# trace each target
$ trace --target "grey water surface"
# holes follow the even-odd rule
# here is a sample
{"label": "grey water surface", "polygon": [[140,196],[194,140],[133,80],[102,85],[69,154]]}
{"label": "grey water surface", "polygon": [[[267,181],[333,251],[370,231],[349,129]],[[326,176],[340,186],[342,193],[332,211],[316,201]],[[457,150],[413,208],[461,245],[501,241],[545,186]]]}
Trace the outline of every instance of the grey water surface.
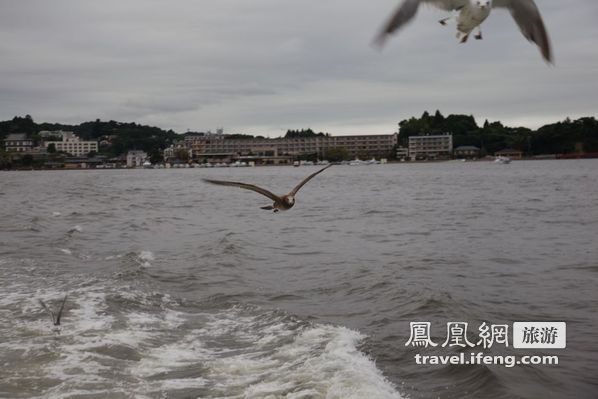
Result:
{"label": "grey water surface", "polygon": [[[235,188],[206,185],[202,177],[255,182],[281,195],[318,167],[283,167],[200,169],[0,172],[0,398],[546,398],[598,398],[598,239],[598,160],[517,162],[507,165],[461,162],[332,167],[302,187],[293,210],[277,214],[259,209],[271,201],[255,193]],[[405,345],[410,337],[410,322],[431,322],[431,339],[440,345],[445,339],[447,322],[468,322],[470,339],[475,340],[480,324],[511,324],[517,321],[567,321],[567,349],[536,351],[493,346],[486,354],[559,355],[559,364],[509,367],[498,365],[417,365],[413,356],[459,354],[458,348],[416,348]],[[38,299],[56,308],[67,291],[69,296],[60,327],[54,327]]]}

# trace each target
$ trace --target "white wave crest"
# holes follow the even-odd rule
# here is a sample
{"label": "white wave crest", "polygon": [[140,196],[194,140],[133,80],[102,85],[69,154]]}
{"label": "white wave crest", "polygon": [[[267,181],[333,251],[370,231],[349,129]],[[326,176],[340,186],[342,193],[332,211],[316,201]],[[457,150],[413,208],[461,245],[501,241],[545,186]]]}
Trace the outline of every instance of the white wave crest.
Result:
{"label": "white wave crest", "polygon": [[79,225],[75,225],[67,232],[71,233],[78,232],[83,232],[83,228]]}
{"label": "white wave crest", "polygon": [[142,250],[144,251],[140,251],[136,258],[139,264],[144,267],[151,267],[151,262],[155,260],[155,258],[154,254],[150,251]]}

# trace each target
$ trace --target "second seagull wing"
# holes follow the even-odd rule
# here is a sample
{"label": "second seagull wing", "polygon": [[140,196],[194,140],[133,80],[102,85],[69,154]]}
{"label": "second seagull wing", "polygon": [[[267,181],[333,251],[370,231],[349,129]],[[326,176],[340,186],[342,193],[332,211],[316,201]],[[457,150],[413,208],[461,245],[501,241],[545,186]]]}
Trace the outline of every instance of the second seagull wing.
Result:
{"label": "second seagull wing", "polygon": [[306,184],[307,182],[320,173],[329,168],[333,165],[331,164],[313,173],[307,177],[296,186],[289,194],[290,195],[294,196],[299,190],[302,186]]}
{"label": "second seagull wing", "polygon": [[524,36],[530,41],[538,45],[544,58],[548,62],[553,62],[550,40],[539,10],[537,6],[533,0],[493,0],[493,7],[497,7],[508,8]]}

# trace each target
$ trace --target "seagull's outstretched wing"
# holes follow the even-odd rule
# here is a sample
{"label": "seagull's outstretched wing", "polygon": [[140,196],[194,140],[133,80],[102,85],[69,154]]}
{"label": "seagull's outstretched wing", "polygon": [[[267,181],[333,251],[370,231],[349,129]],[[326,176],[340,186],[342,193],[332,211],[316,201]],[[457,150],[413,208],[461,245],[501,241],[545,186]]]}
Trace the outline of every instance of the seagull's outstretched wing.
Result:
{"label": "seagull's outstretched wing", "polygon": [[421,3],[428,4],[447,11],[458,10],[467,4],[469,0],[404,0],[397,10],[388,21],[375,39],[375,43],[380,46],[383,45],[388,35],[393,33],[409,22],[416,14]]}
{"label": "seagull's outstretched wing", "polygon": [[391,34],[400,28],[412,19],[416,14],[421,2],[420,0],[405,0],[391,17],[377,36],[375,40],[375,44],[382,46],[389,34]]}
{"label": "seagull's outstretched wing", "polygon": [[537,6],[533,0],[493,0],[493,7],[499,7],[508,8],[523,34],[528,40],[537,44],[540,49],[543,56],[546,61],[552,63],[553,61],[550,40],[542,19],[541,15]]}
{"label": "seagull's outstretched wing", "polygon": [[53,324],[56,326],[60,325],[60,321],[61,317],[67,298],[68,295],[65,295],[65,296],[58,311],[58,313],[55,313],[51,310],[49,308],[43,301],[43,300],[39,299],[39,302],[44,309],[45,310],[51,315]]}
{"label": "seagull's outstretched wing", "polygon": [[257,192],[271,199],[276,202],[283,201],[280,197],[274,194],[269,191],[254,185],[238,182],[226,181],[207,179],[203,179],[204,181],[212,184],[237,187]]}
{"label": "seagull's outstretched wing", "polygon": [[294,196],[300,189],[305,184],[314,177],[325,170],[331,167],[334,164],[331,164],[327,166],[310,175],[307,177],[296,186],[289,194],[290,195]]}
{"label": "seagull's outstretched wing", "polygon": [[60,321],[61,317],[68,295],[65,295],[65,296],[61,304],[61,306],[57,314],[56,313],[55,325],[60,325]]}
{"label": "seagull's outstretched wing", "polygon": [[48,308],[46,304],[42,301],[44,300],[39,299],[39,302],[44,309],[46,311],[51,315],[53,324],[56,325],[56,317],[54,312]]}

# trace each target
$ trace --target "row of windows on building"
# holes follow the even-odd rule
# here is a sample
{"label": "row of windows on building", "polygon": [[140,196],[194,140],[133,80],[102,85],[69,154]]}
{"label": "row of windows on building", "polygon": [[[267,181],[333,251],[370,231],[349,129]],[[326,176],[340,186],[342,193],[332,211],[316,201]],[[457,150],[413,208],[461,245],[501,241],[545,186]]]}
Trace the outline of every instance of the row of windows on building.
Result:
{"label": "row of windows on building", "polygon": [[353,154],[365,152],[372,153],[383,153],[391,151],[397,143],[397,134],[390,135],[364,136],[336,136],[295,139],[246,139],[242,140],[236,139],[226,139],[226,136],[216,137],[195,137],[185,141],[188,147],[199,153],[222,153],[233,152],[238,153],[255,152],[255,148],[269,148],[279,153],[298,154],[321,153],[331,148],[343,147]]}

